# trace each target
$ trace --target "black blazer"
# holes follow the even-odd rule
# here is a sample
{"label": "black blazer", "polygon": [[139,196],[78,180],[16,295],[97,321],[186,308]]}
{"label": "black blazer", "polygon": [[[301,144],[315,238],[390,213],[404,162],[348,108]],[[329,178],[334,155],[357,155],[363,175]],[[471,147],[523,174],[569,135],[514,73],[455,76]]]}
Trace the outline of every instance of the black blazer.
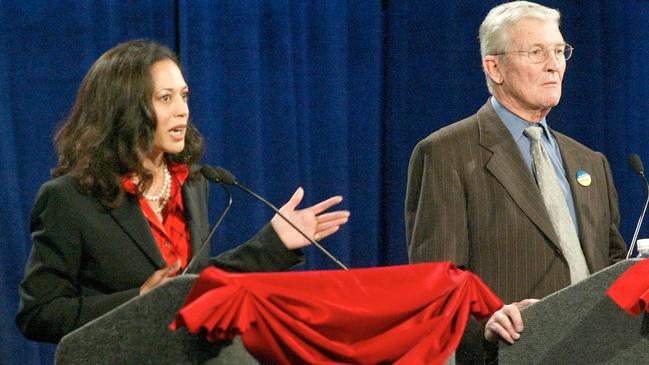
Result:
{"label": "black blazer", "polygon": [[[74,178],[66,175],[50,180],[41,187],[32,210],[30,228],[33,246],[26,265],[25,276],[20,286],[20,307],[16,318],[19,329],[30,339],[39,341],[58,342],[62,336],[107,312],[137,295],[140,287],[153,272],[166,266],[147,222],[135,197],[125,193],[125,200],[117,209],[107,209],[91,196],[82,194]],[[209,258],[209,249],[203,249],[195,273],[210,264],[229,271],[276,271],[285,270],[304,261],[300,250],[288,251],[269,224],[249,241],[214,258]],[[208,183],[200,177],[194,180],[188,179],[182,188],[186,219],[191,238],[192,252],[196,252],[209,231],[208,211],[207,207]]]}

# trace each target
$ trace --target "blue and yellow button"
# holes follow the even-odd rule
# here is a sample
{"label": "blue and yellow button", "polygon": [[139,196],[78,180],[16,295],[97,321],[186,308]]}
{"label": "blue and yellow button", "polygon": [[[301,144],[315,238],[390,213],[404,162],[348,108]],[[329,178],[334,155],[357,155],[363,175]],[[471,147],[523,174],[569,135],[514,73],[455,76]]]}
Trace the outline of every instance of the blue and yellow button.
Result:
{"label": "blue and yellow button", "polygon": [[591,184],[592,180],[590,175],[585,171],[581,170],[577,172],[576,177],[579,184],[585,187],[589,186]]}

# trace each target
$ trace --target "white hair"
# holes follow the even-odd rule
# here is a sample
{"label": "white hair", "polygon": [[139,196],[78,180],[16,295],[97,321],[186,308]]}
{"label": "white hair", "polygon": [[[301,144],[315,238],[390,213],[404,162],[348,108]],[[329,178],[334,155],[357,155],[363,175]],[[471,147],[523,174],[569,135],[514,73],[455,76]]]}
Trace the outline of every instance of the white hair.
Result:
{"label": "white hair", "polygon": [[[525,19],[537,19],[546,22],[552,22],[556,23],[558,28],[560,21],[560,14],[558,10],[549,8],[538,4],[527,1],[514,1],[505,3],[491,9],[480,26],[479,33],[481,56],[483,60],[488,55],[492,55],[505,52],[509,43],[509,31],[519,21]],[[489,92],[493,92],[491,79],[485,74]]]}

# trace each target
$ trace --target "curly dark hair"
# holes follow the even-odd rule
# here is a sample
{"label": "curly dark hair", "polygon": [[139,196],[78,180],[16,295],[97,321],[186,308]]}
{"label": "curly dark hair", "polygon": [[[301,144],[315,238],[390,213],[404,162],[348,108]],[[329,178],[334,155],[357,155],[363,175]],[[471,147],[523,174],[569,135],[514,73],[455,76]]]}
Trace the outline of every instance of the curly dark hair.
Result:
{"label": "curly dark hair", "polygon": [[[156,119],[152,103],[153,83],[150,71],[152,65],[158,61],[171,60],[180,68],[178,58],[169,48],[151,41],[135,40],[119,44],[102,55],[94,64],[83,79],[70,115],[55,136],[54,141],[58,154],[58,164],[52,171],[53,176],[68,174],[75,177],[83,193],[91,194],[107,207],[115,208],[121,204],[124,194],[121,179],[126,173],[134,173],[141,177],[137,188],[141,193],[154,176],[143,165],[143,159],[152,152],[156,123]],[[190,122],[186,133],[184,150],[176,154],[165,154],[168,162],[188,164],[191,172],[203,154],[203,143],[201,135]]]}

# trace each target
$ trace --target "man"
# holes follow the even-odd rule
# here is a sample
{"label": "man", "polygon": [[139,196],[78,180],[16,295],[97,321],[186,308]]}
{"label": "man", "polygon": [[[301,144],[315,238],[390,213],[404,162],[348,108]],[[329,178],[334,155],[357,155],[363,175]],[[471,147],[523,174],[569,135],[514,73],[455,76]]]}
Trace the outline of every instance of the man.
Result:
{"label": "man", "polygon": [[448,260],[479,275],[504,302],[513,304],[505,306],[480,327],[469,328],[457,353],[458,363],[480,361],[482,337],[492,342],[502,339],[511,343],[518,339],[523,328],[519,310],[536,301],[523,298],[541,298],[582,279],[624,257],[626,247],[618,229],[619,215],[617,196],[607,159],[602,154],[591,150],[570,138],[547,128],[546,115],[559,103],[566,60],[572,55],[572,47],[565,42],[559,29],[559,11],[525,1],[517,1],[503,4],[491,10],[480,27],[480,41],[483,67],[491,97],[475,115],[432,133],[416,146],[411,157],[405,206],[406,229],[410,262]]}

